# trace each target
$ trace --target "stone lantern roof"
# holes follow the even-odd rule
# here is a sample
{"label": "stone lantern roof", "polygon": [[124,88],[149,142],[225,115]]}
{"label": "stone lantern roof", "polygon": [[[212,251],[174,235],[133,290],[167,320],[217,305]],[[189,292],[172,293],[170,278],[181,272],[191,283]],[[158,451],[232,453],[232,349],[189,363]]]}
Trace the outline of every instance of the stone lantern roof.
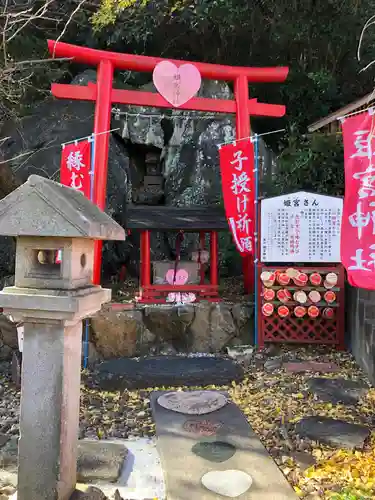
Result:
{"label": "stone lantern roof", "polygon": [[0,201],[0,235],[10,236],[84,238],[103,240],[125,240],[125,232],[123,228],[84,196],[81,192],[37,175],[31,175],[26,182]]}

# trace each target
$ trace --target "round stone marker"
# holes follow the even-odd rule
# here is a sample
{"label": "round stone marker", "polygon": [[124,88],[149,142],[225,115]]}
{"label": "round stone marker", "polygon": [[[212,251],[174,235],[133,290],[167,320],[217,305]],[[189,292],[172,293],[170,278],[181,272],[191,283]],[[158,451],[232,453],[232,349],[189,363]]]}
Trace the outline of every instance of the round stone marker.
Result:
{"label": "round stone marker", "polygon": [[228,460],[234,455],[236,451],[236,447],[229,443],[221,441],[202,441],[193,445],[192,450],[194,454],[211,462],[220,463],[224,462]]}
{"label": "round stone marker", "polygon": [[189,433],[207,437],[215,435],[223,426],[222,422],[217,422],[206,419],[202,420],[194,419],[187,419],[183,425],[184,430]]}
{"label": "round stone marker", "polygon": [[200,415],[213,412],[221,408],[227,404],[227,398],[223,395],[215,391],[177,391],[161,395],[158,399],[158,404],[166,409],[185,414]]}
{"label": "round stone marker", "polygon": [[204,487],[213,492],[219,495],[230,498],[236,498],[249,490],[253,482],[251,476],[244,472],[239,470],[225,470],[223,471],[211,471],[207,473],[202,477],[201,481]]}

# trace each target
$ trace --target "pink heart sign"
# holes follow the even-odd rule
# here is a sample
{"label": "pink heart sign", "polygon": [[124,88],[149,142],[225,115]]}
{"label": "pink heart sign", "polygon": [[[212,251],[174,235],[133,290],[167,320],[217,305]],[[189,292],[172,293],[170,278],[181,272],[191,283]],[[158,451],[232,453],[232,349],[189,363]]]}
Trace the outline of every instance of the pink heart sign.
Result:
{"label": "pink heart sign", "polygon": [[201,76],[199,71],[193,64],[183,64],[178,67],[170,61],[162,61],[155,66],[153,73],[153,81],[156,88],[161,95],[171,104],[175,107],[179,107],[189,101],[198,91],[201,85]]}
{"label": "pink heart sign", "polygon": [[185,269],[181,269],[176,272],[176,277],[174,269],[169,269],[165,277],[167,282],[171,285],[185,285],[188,279],[188,273]]}

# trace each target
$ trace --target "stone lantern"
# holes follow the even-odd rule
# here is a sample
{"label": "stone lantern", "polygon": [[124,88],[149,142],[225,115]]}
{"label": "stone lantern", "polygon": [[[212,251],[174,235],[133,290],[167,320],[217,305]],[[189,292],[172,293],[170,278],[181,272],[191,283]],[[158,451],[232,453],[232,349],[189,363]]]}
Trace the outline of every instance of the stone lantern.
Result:
{"label": "stone lantern", "polygon": [[[17,321],[24,321],[18,479],[17,500],[68,500],[76,486],[76,470],[79,418],[82,320],[100,310],[102,304],[111,300],[111,291],[91,284],[92,277],[95,240],[125,240],[124,229],[77,191],[33,174],[27,182],[0,201],[0,235],[13,236],[17,240],[16,253],[15,286],[5,288],[0,294],[0,307]],[[57,262],[56,253],[61,250],[61,258]]]}

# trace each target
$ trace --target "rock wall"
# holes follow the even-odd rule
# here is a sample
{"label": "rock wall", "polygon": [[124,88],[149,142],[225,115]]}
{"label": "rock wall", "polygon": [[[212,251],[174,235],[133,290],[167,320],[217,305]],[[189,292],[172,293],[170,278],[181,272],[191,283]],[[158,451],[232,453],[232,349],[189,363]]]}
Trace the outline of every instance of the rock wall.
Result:
{"label": "rock wall", "polygon": [[[102,359],[160,354],[192,353],[196,352],[213,353],[223,352],[226,347],[253,343],[253,304],[246,302],[233,304],[225,301],[216,304],[205,302],[182,306],[165,305],[161,306],[134,306],[130,304],[106,304],[91,320],[89,351],[89,363],[92,364]],[[14,351],[18,350],[18,341],[16,327],[4,315],[0,313],[0,361],[10,360]]]}
{"label": "rock wall", "polygon": [[105,306],[91,320],[92,334],[91,341],[100,357],[105,359],[126,356],[130,357],[151,354],[168,354],[198,352],[214,353],[222,351],[228,346],[253,343],[253,305],[248,303],[231,303],[223,302],[216,304],[202,302],[198,304],[181,306],[138,306],[130,308],[120,308],[121,305],[111,304]]}

